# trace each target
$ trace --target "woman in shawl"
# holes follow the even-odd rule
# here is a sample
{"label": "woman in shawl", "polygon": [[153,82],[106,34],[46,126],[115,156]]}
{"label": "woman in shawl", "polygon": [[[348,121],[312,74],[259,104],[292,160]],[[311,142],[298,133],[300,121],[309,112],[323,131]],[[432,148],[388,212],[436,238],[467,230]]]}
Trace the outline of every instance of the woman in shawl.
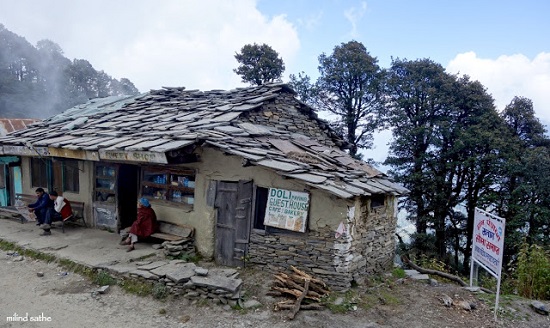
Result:
{"label": "woman in shawl", "polygon": [[138,238],[146,238],[155,233],[158,228],[158,224],[157,222],[156,215],[149,202],[146,198],[141,198],[138,202],[137,220],[133,222],[133,223],[129,231],[129,235],[126,239],[121,242],[122,245],[129,245],[127,251],[129,252],[135,249],[134,245],[138,240]]}

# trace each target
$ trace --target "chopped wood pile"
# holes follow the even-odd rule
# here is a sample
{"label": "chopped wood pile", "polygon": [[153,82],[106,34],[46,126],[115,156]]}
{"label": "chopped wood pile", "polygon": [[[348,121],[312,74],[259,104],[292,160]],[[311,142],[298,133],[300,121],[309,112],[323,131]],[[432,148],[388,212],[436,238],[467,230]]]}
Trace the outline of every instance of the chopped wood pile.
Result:
{"label": "chopped wood pile", "polygon": [[279,302],[275,305],[275,310],[290,310],[289,319],[294,319],[297,313],[300,309],[305,310],[318,310],[324,308],[320,302],[323,297],[329,294],[328,286],[322,280],[317,279],[291,265],[292,274],[288,274],[281,272],[277,273],[274,277],[274,282],[268,295],[273,296],[286,296],[294,299],[286,300]]}

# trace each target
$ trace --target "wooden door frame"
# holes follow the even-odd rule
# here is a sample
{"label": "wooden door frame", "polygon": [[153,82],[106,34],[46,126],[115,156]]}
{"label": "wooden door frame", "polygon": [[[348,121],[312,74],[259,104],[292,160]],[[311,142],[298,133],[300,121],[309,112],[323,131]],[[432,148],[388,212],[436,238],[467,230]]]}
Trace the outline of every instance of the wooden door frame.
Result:
{"label": "wooden door frame", "polygon": [[[253,180],[240,180],[238,181],[216,181],[215,195],[213,204],[216,210],[215,232],[215,260],[220,264],[245,267],[246,262],[246,258],[248,251],[248,245],[250,241],[250,235],[252,227],[252,219],[255,193]],[[236,196],[235,204],[232,208],[234,214],[229,225],[226,222],[222,223],[219,222],[220,214],[220,208],[217,207],[224,204],[218,204],[218,199],[220,191],[220,183],[227,183],[236,186],[235,192]],[[230,254],[231,258],[227,259],[222,251],[224,248],[224,244],[221,239],[221,230],[218,228],[232,230],[232,234],[231,245],[225,245],[225,247],[232,247]],[[243,203],[243,199],[246,199],[246,194],[242,194],[246,183],[250,183],[250,189],[249,193],[250,203],[244,210],[244,217],[242,217],[243,213],[237,213],[243,209],[238,206]],[[243,232],[239,227],[244,227],[237,221],[241,219],[248,219],[245,223],[247,231],[244,231],[247,239],[239,238],[239,232]],[[235,258],[237,252],[242,252],[239,259]],[[237,247],[237,245],[244,245],[243,247]]]}

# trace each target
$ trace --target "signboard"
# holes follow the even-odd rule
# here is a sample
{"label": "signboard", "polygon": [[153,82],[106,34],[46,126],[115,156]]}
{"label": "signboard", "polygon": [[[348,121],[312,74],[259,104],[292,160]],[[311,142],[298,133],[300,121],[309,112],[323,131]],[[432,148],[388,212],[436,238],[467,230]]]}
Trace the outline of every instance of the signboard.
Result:
{"label": "signboard", "polygon": [[269,188],[269,192],[264,221],[264,225],[283,229],[301,232],[305,232],[309,207],[309,194],[304,192],[293,191],[275,188]]}
{"label": "signboard", "polygon": [[48,148],[44,147],[35,147],[31,148],[24,146],[16,146],[4,145],[3,148],[3,153],[5,154],[25,156],[49,156],[49,153]]}
{"label": "signboard", "polygon": [[472,237],[472,250],[470,276],[470,286],[473,286],[474,275],[477,278],[477,269],[476,264],[480,266],[486,270],[497,279],[497,286],[494,315],[497,321],[497,312],[499,300],[504,243],[505,219],[498,217],[475,207],[474,226]]}
{"label": "signboard", "polygon": [[99,159],[98,153],[96,152],[81,150],[66,149],[58,148],[54,148],[50,147],[48,150],[51,156],[56,157],[71,158],[76,159],[87,160],[98,161]]}
{"label": "signboard", "polygon": [[502,265],[504,240],[504,231],[505,223],[504,219],[499,218],[484,211],[476,209],[475,214],[472,249],[472,257],[485,266],[492,272],[494,276],[499,277]]}
{"label": "signboard", "polygon": [[123,161],[141,162],[152,163],[156,163],[167,164],[166,154],[162,153],[143,151],[120,151],[114,150],[110,151],[104,150],[99,150],[99,154],[100,158],[104,160]]}

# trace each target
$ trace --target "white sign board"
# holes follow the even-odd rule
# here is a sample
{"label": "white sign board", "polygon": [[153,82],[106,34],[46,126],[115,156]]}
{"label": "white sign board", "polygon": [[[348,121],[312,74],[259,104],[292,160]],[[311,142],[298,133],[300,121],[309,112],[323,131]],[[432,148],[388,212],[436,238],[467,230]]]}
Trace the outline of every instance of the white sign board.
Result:
{"label": "white sign board", "polygon": [[7,155],[33,156],[49,156],[49,152],[47,147],[35,147],[31,148],[24,146],[18,146],[4,145],[3,148],[3,153]]}
{"label": "white sign board", "polygon": [[500,277],[503,255],[505,220],[495,216],[476,208],[475,213],[472,249],[472,258],[487,267],[497,278]]}
{"label": "white sign board", "polygon": [[470,278],[470,286],[473,286],[474,274],[477,278],[477,270],[474,269],[476,263],[485,269],[497,279],[497,286],[494,315],[496,322],[500,290],[502,264],[504,247],[505,219],[498,217],[475,207],[474,226],[472,238],[472,252]]}
{"label": "white sign board", "polygon": [[264,221],[264,225],[294,231],[305,232],[309,207],[309,194],[304,192],[293,191],[275,188],[269,188],[269,192]]}

